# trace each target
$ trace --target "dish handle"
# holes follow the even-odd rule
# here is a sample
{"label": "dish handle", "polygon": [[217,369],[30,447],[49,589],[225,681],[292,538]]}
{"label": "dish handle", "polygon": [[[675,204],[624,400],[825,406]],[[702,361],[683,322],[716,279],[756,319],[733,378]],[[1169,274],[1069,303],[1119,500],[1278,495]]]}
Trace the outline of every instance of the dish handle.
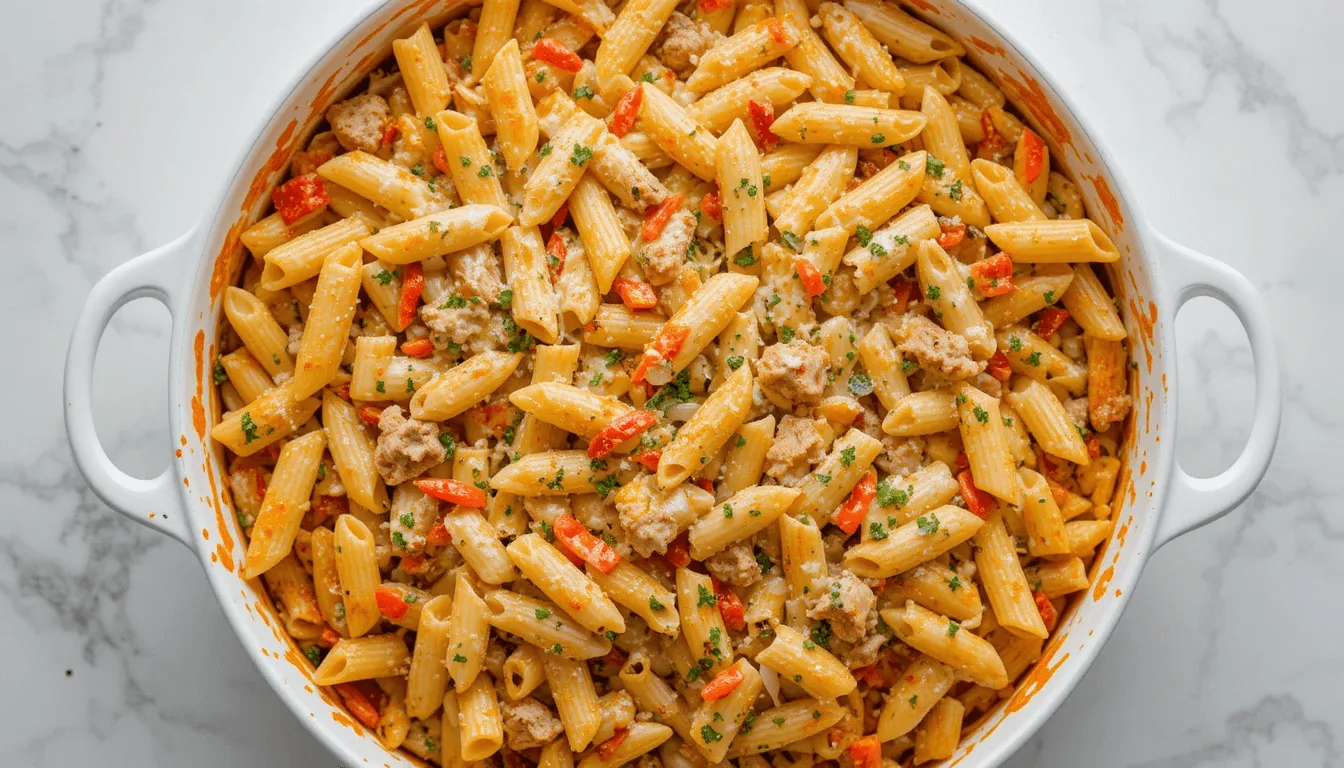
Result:
{"label": "dish handle", "polygon": [[1171,293],[1166,300],[1172,318],[1189,299],[1204,296],[1214,298],[1232,310],[1246,331],[1252,351],[1255,381],[1254,415],[1250,433],[1243,451],[1228,469],[1212,478],[1191,477],[1176,461],[1155,539],[1155,546],[1159,548],[1175,538],[1224,516],[1248,497],[1267,471],[1277,442],[1282,410],[1280,371],[1266,302],[1246,277],[1224,264],[1190,249],[1154,232],[1151,239],[1156,245],[1164,277]]}
{"label": "dish handle", "polygon": [[93,368],[102,336],[113,315],[129,301],[146,297],[156,299],[173,314],[180,312],[178,297],[183,279],[182,268],[189,260],[182,257],[196,233],[192,230],[170,243],[118,266],[96,283],[90,292],[77,319],[66,360],[64,388],[64,408],[67,434],[76,463],[88,484],[98,497],[120,514],[174,538],[189,546],[190,539],[182,496],[171,463],[159,476],[148,480],[132,477],[116,467],[107,455],[97,435],[92,412]]}

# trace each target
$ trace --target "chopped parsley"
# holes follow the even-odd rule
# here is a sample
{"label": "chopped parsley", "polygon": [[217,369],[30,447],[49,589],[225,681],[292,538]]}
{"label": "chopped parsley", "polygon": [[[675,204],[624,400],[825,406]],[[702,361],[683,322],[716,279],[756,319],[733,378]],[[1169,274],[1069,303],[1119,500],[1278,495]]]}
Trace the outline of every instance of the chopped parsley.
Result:
{"label": "chopped parsley", "polygon": [[936,514],[931,514],[926,516],[920,516],[916,521],[918,529],[921,535],[930,535],[938,531],[940,524]]}
{"label": "chopped parsley", "polygon": [[845,448],[840,452],[842,466],[848,467],[852,465],[856,459],[856,449],[853,445]]}
{"label": "chopped parsley", "polygon": [[944,173],[945,163],[936,157],[930,154],[927,158],[926,165],[926,173],[930,176],[941,179]]}
{"label": "chopped parsley", "polygon": [[950,621],[948,625],[947,632],[947,636],[950,638],[955,637],[960,628],[960,624],[954,621]]}
{"label": "chopped parsley", "polygon": [[832,475],[828,473],[816,473],[815,476],[820,483],[827,486],[832,479]]}
{"label": "chopped parsley", "polygon": [[727,519],[731,519],[733,517],[734,511],[730,504],[725,503],[722,509],[723,517]]}
{"label": "chopped parsley", "polygon": [[402,513],[398,518],[399,521],[404,528],[414,528],[415,524],[414,515],[408,512],[406,513]]}
{"label": "chopped parsley", "polygon": [[754,265],[756,262],[753,251],[752,246],[748,245],[733,258],[733,263],[742,267],[748,267]]}
{"label": "chopped parsley", "polygon": [[570,163],[576,166],[582,167],[593,155],[593,150],[586,146],[576,143],[573,147],[572,153],[570,159]]}
{"label": "chopped parsley", "polygon": [[539,157],[544,158],[552,152],[553,148],[551,144],[547,143],[540,148],[538,152]]}
{"label": "chopped parsley", "polygon": [[899,160],[897,164],[900,169],[905,171],[909,171],[911,167],[908,163],[903,160]]}
{"label": "chopped parsley", "polygon": [[904,359],[901,363],[900,367],[903,374],[908,376],[917,370],[919,366],[913,359]]}
{"label": "chopped parsley", "polygon": [[305,656],[314,664],[316,665],[320,663],[321,653],[321,649],[316,646],[311,646],[304,650]]}
{"label": "chopped parsley", "polygon": [[470,72],[472,71],[472,58],[469,54],[461,59],[461,65],[465,71]]}
{"label": "chopped parsley", "polygon": [[534,78],[537,83],[543,83],[546,77],[546,73],[544,70],[537,73]]}
{"label": "chopped parsley", "polygon": [[556,476],[553,481],[546,482],[546,487],[553,490],[559,490],[563,488],[564,468],[560,466],[557,470]]}
{"label": "chopped parsley", "polygon": [[646,406],[651,409],[663,410],[671,404],[691,402],[694,398],[690,390],[690,374],[689,369],[684,369],[670,382],[666,385],[655,395],[646,402]]}
{"label": "chopped parsley", "polygon": [[454,439],[452,435],[446,432],[440,432],[438,439],[445,450],[445,460],[452,459],[455,454],[456,447]]}
{"label": "chopped parsley", "polygon": [[854,230],[854,236],[863,247],[867,247],[872,237],[872,233],[867,227],[860,225]]}
{"label": "chopped parsley", "polygon": [[398,549],[406,549],[406,544],[404,536],[400,531],[391,533],[391,541]]}
{"label": "chopped parsley", "polygon": [[608,475],[601,479],[594,481],[594,488],[601,498],[605,499],[615,488],[619,486],[619,479],[614,475]]}
{"label": "chopped parsley", "polygon": [[744,436],[739,435],[735,443],[735,447],[740,448],[746,446],[747,442]]}
{"label": "chopped parsley", "polygon": [[574,99],[594,99],[595,94],[592,88],[586,85],[577,87],[573,92]]}
{"label": "chopped parsley", "polygon": [[874,242],[870,242],[868,249],[874,258],[884,258],[888,253],[885,248],[880,243]]}
{"label": "chopped parsley", "polygon": [[459,158],[461,166],[468,167],[472,165],[472,159],[466,156],[461,156]]}
{"label": "chopped parsley", "polygon": [[423,165],[419,163],[415,163],[410,169],[410,172],[416,176],[423,178],[425,175],[425,171]]}
{"label": "chopped parsley", "polygon": [[989,420],[988,413],[977,404],[973,409],[973,413],[977,421],[982,424],[987,424]]}
{"label": "chopped parsley", "polygon": [[258,427],[253,420],[249,412],[244,412],[240,419],[240,426],[243,432],[245,439],[245,444],[249,444],[259,438],[257,431]]}
{"label": "chopped parsley", "polygon": [[918,700],[918,694],[912,696],[908,699],[908,703],[911,708],[916,708]]}
{"label": "chopped parsley", "polygon": [[[870,394],[874,391],[874,383],[870,377],[862,373],[856,373],[851,376],[848,383],[848,389],[855,397],[861,397]],[[851,447],[850,452],[854,451]]]}
{"label": "chopped parsley", "polygon": [[534,612],[536,619],[540,620],[544,620],[550,617],[552,613],[549,609],[545,608],[537,608]]}
{"label": "chopped parsley", "polygon": [[885,143],[885,135],[880,133],[872,135],[870,140],[872,144],[880,145]]}
{"label": "chopped parsley", "polygon": [[774,564],[770,557],[765,553],[759,550],[755,551],[755,559],[760,568],[762,574],[768,574],[773,568]]}
{"label": "chopped parsley", "polygon": [[856,91],[853,89],[847,89],[844,94],[844,100],[846,104],[854,104],[856,95]]}
{"label": "chopped parsley", "polygon": [[726,358],[725,362],[731,370],[735,371],[739,369],[745,361],[743,355],[731,355]]}
{"label": "chopped parsley", "polygon": [[1011,351],[1021,351],[1023,345],[1018,336],[1010,336],[1009,341],[1009,347]]}
{"label": "chopped parsley", "polygon": [[438,130],[436,124],[432,117],[426,117],[424,120],[424,124],[427,130],[434,131]]}
{"label": "chopped parsley", "polygon": [[880,522],[872,522],[869,527],[870,538],[873,540],[881,540],[886,539],[889,535],[888,531],[885,528]]}
{"label": "chopped parsley", "polygon": [[795,336],[796,333],[794,329],[788,326],[782,326],[779,330],[779,335],[782,342],[787,343],[791,342]]}
{"label": "chopped parsley", "polygon": [[656,611],[661,611],[665,609],[665,605],[658,601],[656,597],[650,595],[648,604],[651,610]]}
{"label": "chopped parsley", "polygon": [[714,607],[717,603],[717,599],[715,595],[702,584],[696,586],[698,598],[697,603],[697,607]]}
{"label": "chopped parsley", "polygon": [[954,592],[961,588],[963,586],[958,576],[953,576],[947,583],[950,590]]}
{"label": "chopped parsley", "polygon": [[461,654],[455,653],[453,659],[454,663],[465,663],[469,660],[467,657]]}
{"label": "chopped parsley", "polygon": [[1055,291],[1053,290],[1048,290],[1043,293],[1043,299],[1047,305],[1052,305],[1056,302]]}
{"label": "chopped parsley", "polygon": [[1034,351],[1026,357],[1026,361],[1029,365],[1036,366],[1040,366],[1041,362],[1041,351]]}
{"label": "chopped parsley", "polygon": [[781,240],[787,247],[796,252],[801,252],[802,248],[802,242],[800,237],[791,231],[786,230],[781,233]]}
{"label": "chopped parsley", "polygon": [[390,272],[386,269],[384,269],[374,275],[374,277],[381,285],[386,286],[397,276],[396,273]]}
{"label": "chopped parsley", "polygon": [[561,644],[557,643],[550,648],[548,652],[558,655],[563,653],[563,647]]}
{"label": "chopped parsley", "polygon": [[885,507],[895,506],[899,508],[908,503],[913,494],[913,484],[904,489],[892,488],[889,479],[885,478],[877,483],[876,496],[880,506]]}
{"label": "chopped parsley", "polygon": [[939,286],[935,285],[929,285],[926,290],[926,295],[929,300],[934,301],[941,299],[941,290]]}
{"label": "chopped parsley", "polygon": [[228,378],[225,370],[221,362],[217,359],[214,364],[212,372],[212,377],[215,384],[222,384],[226,382]]}
{"label": "chopped parsley", "polygon": [[804,647],[811,651],[813,648],[808,646],[808,642],[828,648],[832,638],[832,627],[828,621],[822,620],[812,624],[809,634],[810,641],[805,641]]}
{"label": "chopped parsley", "polygon": [[700,734],[703,742],[706,744],[719,741],[723,738],[721,733],[717,732],[711,725],[706,725],[701,728]]}
{"label": "chopped parsley", "polygon": [[491,177],[493,173],[493,168],[489,165],[482,165],[477,173],[478,177],[483,178]]}
{"label": "chopped parsley", "polygon": [[955,201],[960,201],[963,196],[963,181],[959,179],[951,185],[948,190],[948,196]]}

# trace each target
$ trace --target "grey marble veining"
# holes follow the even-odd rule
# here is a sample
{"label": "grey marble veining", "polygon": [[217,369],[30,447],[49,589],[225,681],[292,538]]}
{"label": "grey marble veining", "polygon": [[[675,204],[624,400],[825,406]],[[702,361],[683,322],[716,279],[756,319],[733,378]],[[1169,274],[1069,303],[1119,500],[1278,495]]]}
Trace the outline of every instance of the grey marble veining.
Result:
{"label": "grey marble veining", "polygon": [[[354,0],[244,0],[228,4],[161,0],[56,0],[12,4],[0,29],[0,57],[9,76],[0,87],[0,232],[5,279],[0,281],[7,439],[0,446],[0,643],[11,662],[0,670],[0,686],[10,701],[0,733],[0,766],[335,766],[276,699],[235,641],[191,553],[110,513],[85,487],[71,460],[62,425],[60,379],[74,311],[94,281],[114,266],[179,234],[202,218],[247,138],[286,82],[365,3]],[[1338,586],[1344,582],[1344,480],[1335,461],[1344,417],[1330,408],[1344,365],[1326,333],[1338,324],[1338,288],[1344,275],[1333,226],[1344,209],[1344,74],[1334,48],[1344,9],[1330,0],[1292,0],[1274,5],[1242,0],[1017,0],[989,13],[1023,42],[1073,97],[1132,185],[1138,202],[1157,229],[1244,272],[1269,299],[1286,376],[1284,427],[1272,470],[1250,501],[1223,520],[1174,542],[1154,557],[1110,643],[1071,698],[1009,765],[1189,768],[1212,766],[1344,767],[1344,658]],[[1253,388],[1250,353],[1232,314],[1208,301],[1189,304],[1178,321],[1181,362],[1178,456],[1190,472],[1209,474],[1229,464],[1246,439]],[[93,397],[101,438],[121,467],[146,478],[162,469],[170,449],[164,408],[168,315],[144,300],[119,313],[104,339]]]}

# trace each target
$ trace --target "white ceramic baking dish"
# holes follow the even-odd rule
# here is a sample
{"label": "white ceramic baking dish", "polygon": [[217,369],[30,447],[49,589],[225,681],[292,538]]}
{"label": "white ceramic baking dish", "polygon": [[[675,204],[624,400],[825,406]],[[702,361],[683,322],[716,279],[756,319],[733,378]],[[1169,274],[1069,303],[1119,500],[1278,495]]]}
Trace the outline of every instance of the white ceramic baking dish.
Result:
{"label": "white ceramic baking dish", "polygon": [[[93,287],[76,325],[67,362],[65,388],[67,428],[75,457],[90,486],[110,507],[185,544],[198,554],[222,607],[247,652],[297,718],[346,764],[406,765],[419,762],[403,753],[389,753],[311,680],[307,664],[282,628],[259,581],[245,582],[239,573],[244,547],[224,491],[223,453],[207,437],[222,408],[210,379],[222,289],[235,281],[245,254],[238,237],[268,204],[268,191],[282,177],[292,152],[312,133],[328,105],[359,84],[364,74],[389,53],[392,39],[406,36],[425,17],[439,23],[463,12],[467,3],[422,0],[382,4],[351,25],[301,76],[259,130],[207,220],[177,240],[118,267]],[[1230,511],[1254,489],[1270,462],[1282,413],[1277,361],[1265,304],[1244,276],[1169,240],[1147,226],[1105,150],[1096,145],[1068,101],[1022,49],[975,12],[981,1],[917,0],[911,9],[963,42],[973,62],[1004,89],[1080,185],[1092,216],[1108,233],[1124,254],[1113,277],[1139,366],[1130,374],[1135,406],[1118,491],[1122,497],[1114,533],[1093,567],[1092,586],[1069,607],[1060,629],[1010,699],[985,718],[965,739],[949,765],[994,766],[1010,756],[1060,705],[1096,657],[1118,619],[1147,559],[1163,544]],[[1180,306],[1195,296],[1210,296],[1229,306],[1246,328],[1255,361],[1255,414],[1247,446],[1228,471],[1209,479],[1192,478],[1175,463],[1177,358],[1172,326]],[[173,316],[168,406],[175,458],[165,472],[152,480],[133,479],[112,465],[95,434],[90,402],[93,362],[103,330],[119,307],[146,295],[165,304]]]}

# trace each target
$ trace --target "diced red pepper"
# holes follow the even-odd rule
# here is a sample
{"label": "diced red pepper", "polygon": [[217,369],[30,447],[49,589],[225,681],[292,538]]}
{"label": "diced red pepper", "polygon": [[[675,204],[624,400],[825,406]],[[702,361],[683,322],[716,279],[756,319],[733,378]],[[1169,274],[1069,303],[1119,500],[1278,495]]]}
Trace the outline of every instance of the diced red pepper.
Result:
{"label": "diced red pepper", "polygon": [[1101,454],[1101,448],[1099,440],[1095,434],[1087,436],[1085,443],[1089,457],[1093,459],[1099,458]]}
{"label": "diced red pepper", "polygon": [[382,409],[375,406],[366,405],[360,407],[357,412],[358,415],[362,421],[371,426],[377,426],[381,417]]}
{"label": "diced red pepper", "polygon": [[683,195],[674,195],[667,198],[647,214],[641,230],[641,237],[646,243],[656,240],[672,217],[682,206],[684,199]]}
{"label": "diced red pepper", "polygon": [[853,676],[868,683],[870,687],[880,688],[887,686],[887,682],[880,672],[876,664],[872,664],[858,669],[850,670]]}
{"label": "diced red pepper", "polygon": [[724,698],[738,688],[743,681],[744,676],[739,668],[734,665],[721,671],[708,683],[701,689],[701,698],[706,701],[714,701]]}
{"label": "diced red pepper", "polygon": [[677,355],[684,345],[690,334],[690,329],[684,326],[668,322],[662,326],[654,340],[645,351],[638,366],[630,379],[637,384],[643,382],[649,369],[665,361],[669,361]]}
{"label": "diced red pepper", "polygon": [[705,195],[701,201],[701,212],[713,221],[722,221],[722,206],[719,194],[716,190]]}
{"label": "diced red pepper", "polygon": [[1042,138],[1029,128],[1025,128],[1022,135],[1025,156],[1024,161],[1024,175],[1027,182],[1034,182],[1040,175],[1044,167],[1044,159],[1046,146]]}
{"label": "diced red pepper", "polygon": [[293,178],[276,188],[272,194],[272,203],[286,225],[290,225],[326,207],[331,202],[322,179],[314,173]]}
{"label": "diced red pepper", "polygon": [[940,225],[941,232],[937,240],[938,245],[943,248],[951,248],[957,246],[964,240],[966,233],[966,225],[962,223]]}
{"label": "diced red pepper", "polygon": [[413,481],[417,488],[423,493],[436,499],[472,509],[485,509],[487,498],[485,491],[474,486],[455,480],[443,478],[426,478]]}
{"label": "diced red pepper", "polygon": [[567,247],[563,234],[556,230],[551,236],[547,244],[548,264],[552,283],[556,282],[563,270],[567,256]]}
{"label": "diced red pepper", "polygon": [[1012,372],[1011,366],[1009,360],[1002,351],[996,350],[994,354],[988,362],[987,372],[994,378],[1001,382],[1007,382],[1011,376]]}
{"label": "diced red pepper", "polygon": [[617,276],[613,281],[612,286],[621,298],[624,305],[633,310],[654,308],[659,304],[658,297],[652,286],[647,283]]}
{"label": "diced red pepper", "polygon": [[337,396],[346,401],[349,402],[351,399],[349,392],[349,383],[345,383],[333,388],[333,391]]}
{"label": "diced red pepper", "polygon": [[972,473],[968,470],[958,473],[958,481],[961,495],[969,511],[983,519],[987,519],[990,512],[996,508],[996,503],[990,495],[979,489],[974,484]]}
{"label": "diced red pepper", "polygon": [[435,168],[442,174],[450,174],[450,168],[447,161],[446,151],[441,144],[434,151],[432,157],[432,162]]}
{"label": "diced red pepper", "polygon": [[424,288],[424,273],[423,264],[419,262],[414,262],[403,267],[403,277],[402,290],[398,308],[398,321],[401,328],[408,327],[415,318],[419,300]]}
{"label": "diced red pepper", "polygon": [[628,733],[628,728],[618,728],[613,732],[613,736],[598,746],[598,755],[601,760],[610,760],[625,739]]}
{"label": "diced red pepper", "polygon": [[558,228],[562,226],[566,223],[569,214],[567,200],[560,207],[552,217],[549,223],[552,228]]}
{"label": "diced red pepper", "polygon": [[400,127],[395,123],[390,123],[385,127],[381,141],[382,146],[390,146],[400,134]]}
{"label": "diced red pepper", "polygon": [[409,610],[409,606],[398,591],[390,587],[380,585],[375,588],[375,599],[380,612],[392,621],[401,620]]}
{"label": "diced red pepper", "polygon": [[642,88],[636,87],[626,93],[617,104],[612,114],[608,127],[609,131],[619,138],[627,135],[634,125],[639,116],[643,92]]}
{"label": "diced red pepper", "polygon": [[855,741],[848,746],[848,752],[855,768],[880,768],[882,763],[881,750],[881,743],[878,736],[874,734]]}
{"label": "diced red pepper", "polygon": [[1042,591],[1036,591],[1032,593],[1034,601],[1048,632],[1053,632],[1057,622],[1058,616],[1053,604],[1047,595]]}
{"label": "diced red pepper", "polygon": [[1054,335],[1071,316],[1068,310],[1052,307],[1048,307],[1041,311],[1040,316],[1033,329],[1038,336],[1047,339]]}
{"label": "diced red pepper", "polygon": [[798,257],[795,261],[795,267],[805,292],[810,297],[820,296],[826,288],[822,274],[810,260],[804,257]]}
{"label": "diced red pepper", "polygon": [[899,279],[891,284],[894,300],[892,305],[894,312],[898,314],[904,313],[907,309],[912,293],[914,293],[914,286],[913,282],[903,279]]}
{"label": "diced red pepper", "polygon": [[552,524],[556,539],[566,547],[602,573],[608,573],[621,562],[621,555],[613,548],[605,542],[591,533],[586,527],[569,514],[563,514],[556,518]]}
{"label": "diced red pepper", "polygon": [[984,109],[981,114],[980,124],[985,137],[977,147],[976,157],[980,159],[995,159],[1006,147],[1006,141],[994,125],[989,109]]}
{"label": "diced red pepper", "polygon": [[693,481],[695,485],[703,490],[712,494],[714,493],[714,488],[713,483],[710,479],[702,477]]}
{"label": "diced red pepper", "polygon": [[976,263],[970,269],[975,288],[985,297],[991,297],[1000,295],[1010,292],[1015,289],[1012,277],[1012,259],[1005,253],[1000,253]]}
{"label": "diced red pepper", "polygon": [[698,5],[699,10],[705,13],[710,13],[732,7],[734,0],[699,0]]}
{"label": "diced red pepper", "polygon": [[739,598],[730,588],[715,577],[711,577],[716,599],[717,607],[725,625],[730,629],[736,631],[741,631],[746,628],[745,609]]}
{"label": "diced red pepper", "polygon": [[434,346],[432,341],[427,338],[419,338],[405,341],[400,348],[402,353],[414,358],[425,358],[431,356],[434,351]]}
{"label": "diced red pepper", "polygon": [[[763,150],[770,151],[778,142],[780,138],[769,130],[775,119],[775,111],[772,103],[768,101],[748,100],[748,113],[759,138]],[[784,42],[781,38],[780,43]]]}
{"label": "diced red pepper", "polygon": [[422,573],[426,570],[427,566],[425,559],[422,555],[406,555],[401,558],[399,562],[399,567],[408,574],[418,574]]}
{"label": "diced red pepper", "polygon": [[777,43],[782,45],[788,43],[788,38],[787,31],[781,19],[777,17],[770,19],[767,23],[769,32],[772,38]]}
{"label": "diced red pepper", "polygon": [[570,73],[578,73],[582,67],[582,59],[574,52],[554,39],[549,37],[538,40],[532,50],[533,58]]}
{"label": "diced red pepper", "polygon": [[330,648],[334,646],[341,638],[338,632],[328,625],[324,625],[318,642],[325,647]]}
{"label": "diced red pepper", "polygon": [[452,542],[452,538],[451,533],[447,530],[443,522],[439,520],[430,530],[426,535],[427,544],[434,546],[445,546]]}
{"label": "diced red pepper", "polygon": [[675,568],[683,568],[690,564],[691,560],[689,552],[689,542],[687,533],[683,532],[668,545],[665,555],[665,559]]}
{"label": "diced red pepper", "polygon": [[881,169],[877,164],[869,160],[863,160],[859,162],[858,168],[860,176],[861,176],[865,179],[870,178],[878,173]]}
{"label": "diced red pepper", "polygon": [[851,534],[858,529],[865,517],[871,503],[876,495],[876,482],[875,473],[870,471],[856,485],[847,499],[832,518],[832,523],[838,527],[847,534]]}
{"label": "diced red pepper", "polygon": [[312,502],[311,509],[315,523],[320,525],[327,520],[336,518],[349,511],[348,499],[344,496],[333,496],[317,495]]}
{"label": "diced red pepper", "polygon": [[999,253],[992,257],[980,261],[972,265],[970,269],[972,276],[978,281],[986,281],[992,279],[1001,279],[1011,277],[1013,266],[1011,258],[1006,253]]}
{"label": "diced red pepper", "polygon": [[635,460],[651,472],[656,472],[661,458],[661,449],[653,449],[641,453],[634,456]]}
{"label": "diced red pepper", "polygon": [[377,728],[380,718],[380,714],[366,695],[353,683],[339,683],[335,688],[349,711],[360,723],[369,728]]}
{"label": "diced red pepper", "polygon": [[601,459],[611,454],[618,445],[645,431],[658,421],[658,416],[653,411],[638,409],[623,414],[601,429],[588,446],[588,457],[595,459]]}
{"label": "diced red pepper", "polygon": [[957,472],[964,472],[970,470],[970,464],[968,455],[964,452],[959,452],[955,458],[955,467]]}

